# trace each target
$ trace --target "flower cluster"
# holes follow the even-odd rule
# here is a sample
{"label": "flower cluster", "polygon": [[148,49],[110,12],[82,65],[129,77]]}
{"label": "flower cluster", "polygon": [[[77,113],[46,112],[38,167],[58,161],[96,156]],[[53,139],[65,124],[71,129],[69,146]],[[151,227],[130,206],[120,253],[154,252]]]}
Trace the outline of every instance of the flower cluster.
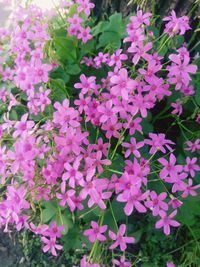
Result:
{"label": "flower cluster", "polygon": [[[178,120],[178,126],[183,127],[178,117],[184,112],[184,97],[192,96],[195,92],[191,84],[192,76],[197,70],[197,66],[192,64],[186,45],[168,55],[169,62],[163,63],[163,57],[159,53],[162,46],[155,51],[154,43],[155,37],[146,30],[150,25],[152,14],[139,11],[131,17],[126,29],[127,34],[123,41],[126,45],[113,51],[98,52],[98,56],[82,55],[81,63],[91,70],[92,75],[82,72],[74,82],[73,93],[77,97],[56,101],[52,98],[49,86],[49,72],[58,67],[58,63],[50,62],[44,52],[44,44],[52,38],[48,33],[48,25],[43,20],[43,12],[31,4],[28,10],[20,7],[15,12],[13,17],[16,27],[7,31],[0,31],[0,35],[3,40],[9,39],[10,44],[8,52],[12,55],[12,62],[8,64],[5,52],[2,58],[7,64],[2,64],[0,71],[3,80],[0,92],[0,101],[7,108],[1,119],[0,132],[0,168],[1,182],[5,188],[5,193],[0,202],[0,225],[7,233],[13,224],[18,231],[25,228],[40,236],[44,252],[50,251],[55,256],[64,247],[56,242],[69,230],[67,220],[75,223],[80,218],[96,209],[100,210],[97,221],[83,222],[79,227],[94,247],[88,257],[88,250],[80,262],[81,267],[100,267],[92,257],[97,246],[106,243],[112,252],[118,247],[123,252],[136,241],[126,224],[120,220],[116,221],[112,205],[113,199],[118,204],[123,204],[124,216],[127,218],[135,213],[148,213],[155,217],[155,229],[163,228],[164,234],[167,235],[181,224],[174,218],[186,197],[197,195],[200,184],[195,177],[200,168],[197,157],[191,154],[200,149],[200,138],[186,139],[185,152],[191,152],[190,156],[186,156],[180,164],[177,157],[176,144],[165,132],[152,129],[146,132],[144,125],[151,111],[157,103],[169,98],[176,90],[181,96],[169,105],[174,108],[169,115]],[[70,3],[67,8],[75,8],[75,13],[67,15],[68,35],[85,43],[92,38],[86,19],[95,5],[88,0],[77,0],[76,3]],[[171,16],[164,19],[167,23],[165,30],[171,37],[175,34],[184,34],[189,28],[188,17],[176,18],[174,10]],[[112,260],[113,266],[131,266],[131,262],[122,254]],[[32,115],[46,111],[50,107],[49,115],[38,121]],[[111,213],[115,224],[114,230],[105,219],[107,210]],[[13,111],[21,105],[23,109],[19,113],[17,119],[11,118]],[[161,190],[152,187],[156,177],[157,182],[164,185]],[[44,220],[44,212],[52,207],[50,217]],[[107,69],[103,76],[96,74],[97,70]],[[23,23],[20,23],[21,14],[23,14]],[[175,266],[171,261],[166,266]],[[166,75],[162,75],[164,64]]]}

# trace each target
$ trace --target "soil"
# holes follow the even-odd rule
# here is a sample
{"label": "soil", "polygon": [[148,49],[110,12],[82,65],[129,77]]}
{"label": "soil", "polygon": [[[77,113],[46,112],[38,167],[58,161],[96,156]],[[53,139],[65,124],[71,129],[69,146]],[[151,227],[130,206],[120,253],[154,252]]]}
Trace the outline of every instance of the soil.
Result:
{"label": "soil", "polygon": [[20,243],[19,245],[18,235],[14,233],[13,233],[9,235],[8,233],[3,233],[1,230],[0,232],[0,267],[24,267],[28,266],[23,264],[24,260],[22,249]]}

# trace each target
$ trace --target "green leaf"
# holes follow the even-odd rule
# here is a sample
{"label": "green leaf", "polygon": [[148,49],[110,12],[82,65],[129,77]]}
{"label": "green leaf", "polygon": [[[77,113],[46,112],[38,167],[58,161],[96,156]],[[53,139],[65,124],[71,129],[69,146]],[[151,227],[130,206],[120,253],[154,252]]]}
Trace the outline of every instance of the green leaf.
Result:
{"label": "green leaf", "polygon": [[97,48],[106,47],[104,46],[110,45],[114,46],[116,48],[120,47],[121,43],[121,38],[119,34],[120,33],[114,32],[105,32],[100,36],[99,41],[99,45],[98,43]]}
{"label": "green leaf", "polygon": [[79,74],[81,71],[81,69],[78,64],[72,64],[68,66],[66,71],[68,74],[75,75]]}

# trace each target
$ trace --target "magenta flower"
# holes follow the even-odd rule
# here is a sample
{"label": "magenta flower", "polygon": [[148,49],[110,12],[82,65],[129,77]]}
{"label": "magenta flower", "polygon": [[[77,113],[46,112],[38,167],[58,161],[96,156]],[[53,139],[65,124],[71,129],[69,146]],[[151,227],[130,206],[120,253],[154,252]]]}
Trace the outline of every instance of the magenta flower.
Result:
{"label": "magenta flower", "polygon": [[91,3],[90,0],[77,0],[77,2],[79,5],[77,10],[78,12],[79,13],[83,11],[87,16],[89,16],[91,11],[89,11],[95,7],[94,3]]}
{"label": "magenta flower", "polygon": [[180,100],[178,100],[174,103],[171,103],[171,106],[175,109],[170,113],[175,114],[176,114],[180,116],[182,113],[183,112],[182,103]]}
{"label": "magenta flower", "polygon": [[83,174],[79,171],[78,171],[80,164],[80,159],[79,157],[74,161],[72,167],[67,161],[64,166],[67,172],[64,173],[62,177],[62,180],[65,181],[69,180],[69,186],[73,188],[75,188],[75,184],[80,185],[83,177]]}
{"label": "magenta flower", "polygon": [[117,49],[115,53],[111,55],[108,65],[111,66],[115,65],[119,68],[121,68],[122,65],[122,61],[124,61],[128,59],[128,56],[126,54],[122,54],[122,49]]}
{"label": "magenta flower", "polygon": [[165,134],[159,134],[149,133],[149,137],[152,139],[144,139],[145,143],[151,146],[151,148],[149,152],[150,154],[154,154],[157,150],[159,150],[164,153],[166,153],[166,149],[163,147],[166,146],[171,152],[172,150],[172,148],[168,145],[175,144],[175,143],[170,140],[166,139],[165,138]]}
{"label": "magenta flower", "polygon": [[132,60],[132,61],[135,66],[139,61],[141,57],[145,59],[147,57],[148,57],[147,51],[148,52],[152,47],[152,43],[150,42],[146,43],[148,44],[143,45],[143,42],[138,42],[140,43],[132,43],[130,47],[128,48],[128,52],[132,54],[134,54]]}
{"label": "magenta flower", "polygon": [[130,237],[124,236],[126,231],[126,226],[127,225],[124,224],[120,225],[119,229],[117,234],[116,234],[110,230],[109,231],[109,236],[112,240],[116,241],[108,248],[113,249],[119,246],[120,246],[121,251],[125,251],[127,247],[126,243],[131,244],[129,243],[133,243],[135,242],[135,238],[134,237]]}
{"label": "magenta flower", "polygon": [[176,265],[172,262],[168,262],[167,265],[167,267],[176,267]]}
{"label": "magenta flower", "polygon": [[113,262],[115,265],[113,267],[117,266],[122,267],[130,267],[131,265],[131,263],[126,261],[125,256],[124,255],[120,257],[120,260],[114,259]]}
{"label": "magenta flower", "polygon": [[147,210],[145,206],[140,202],[144,200],[148,197],[149,193],[149,191],[146,191],[146,192],[142,194],[141,190],[136,187],[132,189],[129,195],[128,195],[124,193],[118,195],[117,197],[117,201],[122,202],[126,202],[126,204],[124,208],[124,211],[127,216],[130,216],[135,208],[138,212],[143,213],[145,213]]}
{"label": "magenta flower", "polygon": [[173,84],[177,84],[176,85],[175,89],[177,90],[181,88],[183,85],[187,87],[191,79],[189,73],[195,74],[197,70],[197,66],[193,64],[189,64],[190,58],[188,55],[184,55],[183,59],[180,54],[171,54],[168,58],[172,61],[172,65],[167,67],[168,72],[169,70],[168,77],[169,77],[168,81]]}
{"label": "magenta flower", "polygon": [[152,14],[148,12],[143,14],[143,11],[142,10],[138,10],[135,16],[131,16],[130,19],[135,28],[139,28],[142,24],[148,25],[149,27],[150,23],[149,17],[150,18]]}
{"label": "magenta flower", "polygon": [[44,244],[43,250],[45,253],[49,250],[51,251],[52,255],[57,256],[56,248],[58,250],[62,250],[63,247],[60,245],[56,244],[56,238],[52,238],[48,239],[45,237],[41,237],[41,239],[45,245]]}
{"label": "magenta flower", "polygon": [[14,126],[16,130],[15,130],[13,134],[13,138],[15,138],[19,136],[20,135],[24,135],[28,132],[27,131],[33,128],[35,124],[34,125],[34,121],[27,121],[28,117],[29,114],[27,113],[25,114],[21,117],[21,121],[16,122],[15,126]]}
{"label": "magenta flower", "polygon": [[91,221],[91,225],[92,229],[89,229],[85,230],[83,234],[86,236],[88,236],[88,239],[91,240],[89,241],[93,243],[98,239],[100,241],[105,241],[106,239],[106,237],[102,234],[105,233],[107,229],[107,225],[99,226],[95,221]]}
{"label": "magenta flower", "polygon": [[168,36],[172,36],[177,34],[184,35],[187,30],[190,29],[191,29],[189,25],[189,17],[187,16],[183,16],[179,18],[176,17],[176,14],[174,10],[171,11],[171,16],[166,17],[162,20],[169,22],[165,25],[165,27],[164,31],[170,35]]}
{"label": "magenta flower", "polygon": [[177,209],[179,207],[184,203],[182,202],[178,199],[174,197],[172,197],[172,198],[169,202],[168,204],[171,205],[173,209]]}
{"label": "magenta flower", "polygon": [[63,207],[67,204],[65,203],[67,203],[69,207],[72,212],[75,210],[75,205],[72,199],[72,198],[75,194],[75,191],[71,189],[65,192],[62,192],[62,194],[58,193],[56,193],[56,197],[59,199],[60,199],[59,205]]}
{"label": "magenta flower", "polygon": [[115,96],[119,97],[120,95],[122,98],[123,99],[128,100],[129,93],[132,93],[136,86],[136,81],[133,80],[128,77],[128,73],[126,69],[124,68],[123,68],[119,70],[118,74],[113,76],[110,78],[111,86],[111,93]]}
{"label": "magenta flower", "polygon": [[192,158],[186,157],[186,165],[184,167],[184,171],[190,173],[191,177],[194,177],[195,176],[195,172],[198,171],[200,171],[200,166],[198,164],[194,164],[197,162],[197,158],[196,157]]}
{"label": "magenta flower", "polygon": [[127,116],[127,122],[123,124],[124,128],[129,129],[130,136],[131,135],[132,135],[137,131],[141,132],[142,134],[142,125],[141,127],[140,122],[143,120],[140,117],[133,119],[132,118],[130,115],[128,118]]}
{"label": "magenta flower", "polygon": [[184,149],[189,151],[190,150],[192,151],[190,152],[195,152],[195,151],[200,149],[200,139],[198,139],[200,138],[196,139],[194,143],[191,141],[187,141],[186,143],[188,146],[189,147]]}
{"label": "magenta flower", "polygon": [[108,152],[108,149],[110,145],[109,143],[103,143],[103,139],[101,138],[99,138],[97,144],[94,144],[93,147],[96,151],[101,151],[104,156],[107,156]]}
{"label": "magenta flower", "polygon": [[107,122],[108,120],[113,118],[117,116],[115,115],[117,112],[115,107],[113,107],[113,102],[114,101],[111,100],[107,101],[104,105],[104,103],[98,106],[97,109],[100,114],[100,122],[103,123]]}
{"label": "magenta flower", "polygon": [[151,191],[149,195],[149,196],[151,200],[147,200],[144,205],[152,210],[153,216],[157,216],[159,214],[160,210],[160,209],[167,210],[168,210],[168,204],[163,201],[164,200],[166,199],[167,195],[167,193],[165,192],[163,192],[158,195],[155,191]]}
{"label": "magenta flower", "polygon": [[180,226],[180,223],[172,219],[172,218],[176,216],[177,212],[177,210],[174,210],[170,215],[166,215],[168,214],[164,211],[160,211],[159,214],[161,218],[160,220],[156,222],[156,226],[155,224],[156,229],[159,229],[163,227],[165,235],[169,235],[170,233],[170,226],[176,227]]}
{"label": "magenta flower", "polygon": [[195,190],[199,188],[200,188],[200,184],[193,186],[192,187],[193,181],[192,179],[188,179],[188,184],[187,184],[185,189],[182,195],[180,195],[184,198],[186,198],[188,195],[195,196],[197,195],[197,192]]}
{"label": "magenta flower", "polygon": [[172,176],[177,173],[182,171],[183,170],[183,166],[181,165],[175,165],[176,163],[176,158],[172,152],[170,155],[169,162],[164,158],[157,159],[159,160],[157,161],[165,167],[161,170],[160,175],[161,179],[163,179],[169,175],[170,176]]}
{"label": "magenta flower", "polygon": [[87,92],[91,90],[93,91],[97,89],[97,86],[95,82],[96,78],[95,76],[91,76],[87,78],[84,74],[81,74],[80,79],[81,82],[79,83],[77,83],[73,86],[77,89],[81,89],[81,93],[84,94],[89,93]]}
{"label": "magenta flower", "polygon": [[106,136],[109,140],[113,135],[113,137],[118,138],[120,137],[120,133],[117,131],[122,128],[122,123],[118,123],[118,121],[117,117],[112,117],[111,119],[107,121],[107,123],[102,125],[102,129],[106,131]]}
{"label": "magenta flower", "polygon": [[89,40],[92,39],[92,35],[90,34],[91,30],[89,26],[87,28],[79,27],[79,32],[77,36],[77,38],[82,40],[83,43],[85,43]]}
{"label": "magenta flower", "polygon": [[130,144],[126,142],[122,143],[122,146],[126,148],[127,148],[127,149],[125,153],[125,158],[127,158],[132,154],[134,154],[135,157],[139,157],[141,156],[139,151],[137,150],[140,148],[144,146],[144,142],[139,142],[137,143],[135,138],[133,137],[132,136],[130,140],[131,142]]}
{"label": "magenta flower", "polygon": [[65,228],[64,225],[58,226],[56,222],[54,221],[52,222],[51,223],[50,227],[47,231],[48,235],[50,238],[58,238],[56,237],[60,238],[62,236],[62,232],[64,229]]}

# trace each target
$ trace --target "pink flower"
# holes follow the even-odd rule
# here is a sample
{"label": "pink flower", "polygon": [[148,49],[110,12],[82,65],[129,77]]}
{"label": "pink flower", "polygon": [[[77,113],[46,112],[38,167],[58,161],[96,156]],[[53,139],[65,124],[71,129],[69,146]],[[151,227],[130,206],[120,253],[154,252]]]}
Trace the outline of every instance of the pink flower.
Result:
{"label": "pink flower", "polygon": [[176,34],[184,35],[187,30],[190,29],[191,29],[189,25],[189,17],[187,16],[183,16],[179,18],[176,17],[176,14],[174,10],[171,11],[171,16],[166,17],[162,20],[169,22],[165,25],[165,27],[164,31],[168,33],[170,37]]}
{"label": "pink flower", "polygon": [[171,54],[169,57],[169,59],[173,62],[171,66],[167,66],[167,70],[169,71],[168,75],[169,79],[168,78],[169,83],[176,84],[176,85],[175,89],[177,90],[181,88],[183,86],[188,86],[189,83],[191,79],[189,73],[195,74],[197,70],[197,66],[193,64],[189,64],[190,59],[189,55],[184,55],[182,59],[182,56],[179,54]]}
{"label": "pink flower", "polygon": [[89,16],[91,11],[89,10],[92,9],[95,7],[94,3],[90,3],[90,0],[77,0],[77,2],[79,5],[77,10],[78,12],[79,13],[83,11],[87,16]]}
{"label": "pink flower", "polygon": [[195,152],[195,151],[200,149],[200,139],[198,139],[200,138],[196,139],[194,143],[191,141],[187,141],[186,143],[188,146],[189,147],[184,149],[189,151],[190,150],[192,151],[190,152]]}
{"label": "pink flower", "polygon": [[13,134],[13,138],[15,138],[20,135],[24,135],[28,132],[27,131],[34,127],[34,121],[27,121],[28,117],[29,114],[28,113],[24,114],[21,118],[21,121],[16,122],[15,126],[14,126],[16,130],[15,130]]}
{"label": "pink flower", "polygon": [[134,28],[138,28],[143,24],[150,26],[148,25],[150,25],[150,21],[149,18],[150,18],[152,14],[150,13],[144,13],[144,15],[142,10],[138,10],[135,16],[131,16],[130,19],[132,23],[134,26]]}
{"label": "pink flower", "polygon": [[159,214],[160,210],[160,209],[167,210],[168,210],[168,205],[162,200],[165,200],[167,196],[167,193],[165,192],[163,192],[158,195],[155,191],[151,191],[149,195],[151,200],[149,200],[145,202],[145,206],[151,209],[153,214],[153,216],[157,216]]}
{"label": "pink flower", "polygon": [[120,260],[118,260],[114,259],[113,262],[115,265],[113,267],[117,266],[122,267],[130,267],[131,265],[131,263],[126,261],[124,260],[126,260],[124,255],[120,257]]}
{"label": "pink flower", "polygon": [[122,54],[122,49],[117,49],[115,53],[111,55],[108,65],[111,66],[115,65],[119,68],[121,68],[122,64],[122,61],[124,61],[128,59],[128,56],[126,54]]}
{"label": "pink flower", "polygon": [[185,189],[182,195],[180,195],[184,198],[186,198],[188,195],[195,196],[197,195],[197,192],[195,190],[199,188],[200,188],[200,184],[193,186],[192,187],[193,181],[192,179],[189,179]]}
{"label": "pink flower", "polygon": [[177,173],[182,171],[183,169],[184,168],[180,165],[175,165],[176,161],[176,158],[172,152],[170,155],[170,160],[169,162],[164,158],[157,159],[159,160],[157,161],[165,167],[161,170],[160,175],[161,179],[163,179],[169,175],[170,176],[172,176]]}
{"label": "pink flower", "polygon": [[91,76],[87,78],[84,74],[81,74],[80,79],[81,83],[77,83],[73,86],[77,89],[81,89],[81,93],[84,94],[89,93],[87,92],[91,90],[94,91],[98,88],[97,87],[95,82],[96,78],[95,76]]}
{"label": "pink flower", "polygon": [[119,97],[120,95],[122,98],[123,99],[128,100],[128,95],[135,89],[136,83],[136,82],[128,77],[128,73],[126,69],[124,68],[123,68],[119,70],[118,74],[113,76],[110,78],[111,86],[111,93],[114,95]]}
{"label": "pink flower", "polygon": [[195,172],[200,170],[200,166],[198,164],[194,164],[197,162],[197,158],[196,157],[192,158],[186,157],[186,165],[184,166],[184,170],[185,172],[189,172],[192,178],[193,177],[195,176]]}
{"label": "pink flower", "polygon": [[109,236],[112,240],[116,241],[108,248],[112,249],[117,248],[115,247],[120,246],[121,251],[125,251],[127,247],[126,243],[133,243],[135,242],[135,238],[133,237],[128,237],[124,236],[124,235],[126,231],[126,226],[127,225],[123,224],[121,225],[120,225],[119,229],[117,234],[116,234],[110,230],[109,231]]}
{"label": "pink flower", "polygon": [[80,171],[78,171],[80,164],[80,159],[78,156],[73,163],[73,165],[70,165],[67,161],[64,165],[66,172],[63,174],[62,179],[64,181],[70,180],[69,181],[69,186],[73,188],[75,188],[76,183],[78,185],[80,185],[82,183],[83,175]]}
{"label": "pink flower", "polygon": [[105,241],[106,239],[106,238],[103,234],[107,229],[107,225],[99,226],[95,221],[91,221],[91,225],[92,229],[88,229],[84,231],[84,235],[88,236],[88,239],[91,240],[89,241],[93,243],[98,239],[100,241]]}
{"label": "pink flower", "polygon": [[56,222],[54,221],[52,222],[51,223],[50,227],[47,231],[48,235],[50,238],[58,238],[56,237],[60,238],[62,236],[62,232],[64,229],[65,228],[64,225],[58,226]]}
{"label": "pink flower", "polygon": [[72,212],[75,210],[75,205],[72,199],[72,198],[75,194],[75,191],[71,189],[65,192],[62,192],[62,194],[58,193],[56,193],[56,197],[61,200],[59,203],[60,206],[64,207],[66,204],[67,203],[69,207]]}
{"label": "pink flower", "polygon": [[111,119],[106,122],[107,123],[102,125],[102,129],[106,131],[106,136],[109,140],[113,135],[113,137],[118,138],[120,137],[120,133],[117,131],[122,128],[122,123],[118,123],[118,121],[117,117],[112,117]]}
{"label": "pink flower", "polygon": [[176,265],[172,262],[168,262],[167,265],[167,267],[176,267]]}
{"label": "pink flower", "polygon": [[170,215],[166,215],[168,214],[164,211],[160,211],[159,214],[159,215],[161,218],[160,220],[156,222],[156,226],[155,224],[156,229],[161,229],[159,228],[163,227],[165,235],[169,235],[170,233],[170,226],[176,227],[180,226],[180,223],[172,219],[172,218],[176,216],[177,212],[177,210],[174,210]]}
{"label": "pink flower", "polygon": [[142,125],[141,127],[140,122],[143,120],[140,117],[133,119],[132,118],[130,115],[128,118],[127,116],[127,122],[123,124],[124,128],[129,129],[130,136],[131,135],[132,135],[137,131],[141,132],[142,134]]}
{"label": "pink flower", "polygon": [[127,148],[126,152],[125,153],[125,158],[129,157],[132,154],[134,154],[135,157],[139,157],[141,156],[139,151],[137,150],[140,148],[144,146],[144,142],[140,142],[136,143],[136,139],[133,137],[132,136],[130,140],[131,142],[130,144],[125,142],[123,143],[122,144],[123,147]]}
{"label": "pink flower", "polygon": [[103,143],[103,139],[101,138],[99,138],[97,144],[94,144],[93,147],[96,151],[101,151],[104,156],[107,156],[108,153],[108,149],[110,145],[108,144],[110,143]]}
{"label": "pink flower", "polygon": [[41,237],[41,239],[45,245],[44,244],[43,250],[45,253],[49,250],[51,251],[52,255],[57,256],[56,248],[58,250],[60,250],[62,249],[62,246],[57,244],[56,243],[56,238],[52,238],[48,239],[45,237]]}
{"label": "pink flower", "polygon": [[148,58],[148,56],[147,52],[152,48],[152,44],[153,43],[149,42],[145,45],[144,46],[142,42],[138,42],[140,43],[132,43],[130,47],[128,48],[128,52],[135,55],[133,56],[132,61],[133,62],[136,66],[139,61],[141,57],[145,59],[147,56]]}
{"label": "pink flower", "polygon": [[171,152],[172,150],[172,149],[169,145],[169,144],[173,144],[175,143],[170,140],[166,139],[165,138],[165,134],[159,134],[149,133],[149,137],[152,139],[146,139],[144,140],[146,144],[150,145],[151,147],[150,151],[148,152],[151,154],[157,153],[155,152],[158,150],[159,150],[164,153],[166,153],[166,149],[163,147],[166,146]]}
{"label": "pink flower", "polygon": [[170,113],[175,114],[176,114],[180,116],[182,113],[183,112],[182,103],[180,100],[178,100],[174,103],[171,103],[171,106],[175,109]]}
{"label": "pink flower", "polygon": [[92,35],[90,33],[91,30],[89,26],[87,28],[79,27],[79,31],[80,31],[77,36],[77,38],[82,40],[84,42],[82,43],[86,43],[88,40],[92,39]]}
{"label": "pink flower", "polygon": [[174,208],[172,209],[177,209],[179,207],[184,203],[182,202],[178,199],[174,197],[171,197],[173,198],[169,201],[169,205],[170,205]]}
{"label": "pink flower", "polygon": [[145,213],[147,210],[145,206],[140,202],[144,200],[148,197],[149,193],[149,191],[146,191],[146,192],[142,194],[141,190],[136,187],[131,190],[129,195],[128,196],[125,192],[119,195],[118,194],[117,201],[122,202],[126,202],[126,204],[124,208],[124,211],[127,216],[130,216],[135,208],[138,212],[143,213]]}
{"label": "pink flower", "polygon": [[111,118],[116,117],[116,112],[117,112],[115,107],[113,107],[113,102],[114,101],[111,100],[107,101],[104,105],[104,103],[98,106],[97,109],[100,114],[101,114],[100,117],[100,122],[103,123],[104,123],[110,119],[113,119]]}

